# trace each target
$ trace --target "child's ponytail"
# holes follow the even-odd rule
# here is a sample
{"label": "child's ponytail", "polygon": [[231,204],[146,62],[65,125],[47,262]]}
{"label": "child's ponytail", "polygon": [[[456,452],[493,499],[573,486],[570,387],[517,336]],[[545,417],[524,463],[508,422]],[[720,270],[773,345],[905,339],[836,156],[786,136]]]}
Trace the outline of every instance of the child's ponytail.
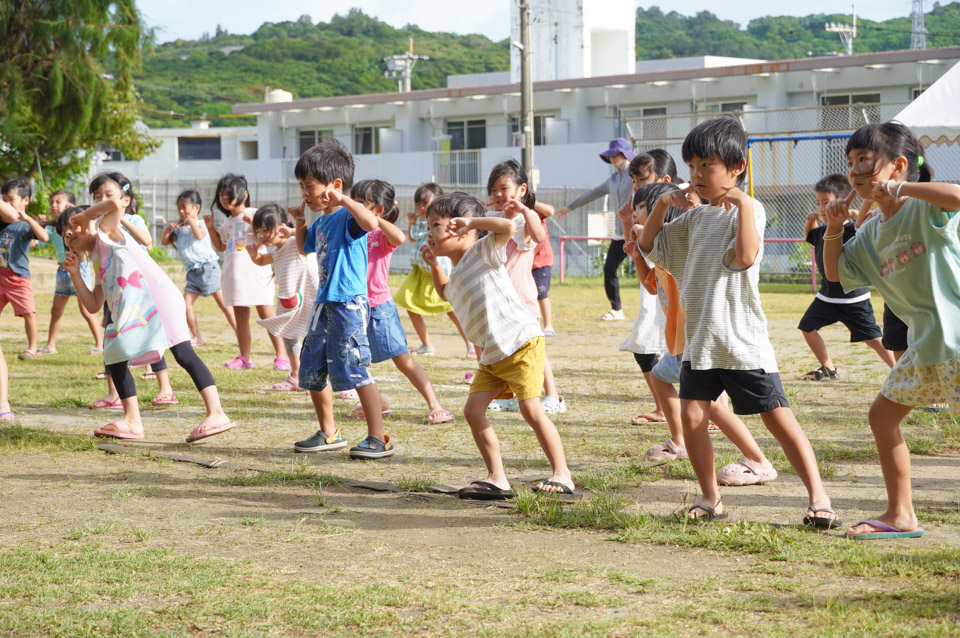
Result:
{"label": "child's ponytail", "polygon": [[856,149],[864,149],[873,151],[879,164],[880,158],[891,161],[902,155],[907,161],[907,170],[905,181],[912,182],[930,182],[933,177],[933,169],[923,156],[924,149],[914,133],[905,125],[896,121],[868,124],[860,128],[851,136],[846,146],[846,154]]}

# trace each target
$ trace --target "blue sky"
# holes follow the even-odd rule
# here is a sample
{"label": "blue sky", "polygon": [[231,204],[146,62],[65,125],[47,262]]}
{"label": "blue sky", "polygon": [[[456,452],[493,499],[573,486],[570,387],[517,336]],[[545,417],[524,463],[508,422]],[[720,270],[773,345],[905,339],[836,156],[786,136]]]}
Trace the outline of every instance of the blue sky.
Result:
{"label": "blue sky", "polygon": [[[343,3],[284,0],[202,0],[141,0],[137,3],[150,26],[158,27],[158,42],[180,39],[196,39],[204,32],[213,33],[218,23],[232,33],[252,33],[261,23],[294,20],[305,13],[315,22],[328,20],[337,12],[346,12],[353,5],[367,13],[397,27],[412,23],[431,31],[451,31],[457,33],[481,33],[495,40],[503,39],[509,35],[509,9],[511,0],[485,0],[471,3],[469,11],[464,11],[461,3],[455,0],[357,0]],[[681,1],[637,4],[647,7],[655,4],[665,10],[675,10],[688,16],[707,9],[722,18],[735,21],[744,26],[753,18],[765,15],[795,13],[793,6],[801,9],[801,15],[839,11],[851,12],[850,4],[835,1],[811,0],[801,3],[772,3],[768,0],[740,0],[736,2]],[[858,15],[871,20],[880,20],[909,15],[912,3],[905,0],[879,0],[858,6]]]}

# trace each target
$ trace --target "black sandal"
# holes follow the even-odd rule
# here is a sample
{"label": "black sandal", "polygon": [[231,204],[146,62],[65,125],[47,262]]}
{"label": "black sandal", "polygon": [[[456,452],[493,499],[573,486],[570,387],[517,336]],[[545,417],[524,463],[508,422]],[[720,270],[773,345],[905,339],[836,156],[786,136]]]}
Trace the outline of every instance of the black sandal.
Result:
{"label": "black sandal", "polygon": [[[674,513],[680,520],[692,522],[708,522],[725,519],[728,515],[726,511],[717,514],[715,508],[707,505],[696,504]],[[694,509],[699,509],[706,513],[705,515],[693,517],[689,516]],[[721,505],[718,501],[717,506]]]}
{"label": "black sandal", "polygon": [[[803,524],[806,526],[812,526],[817,528],[826,530],[840,528],[843,522],[836,516],[836,512],[831,508],[813,508],[812,506],[807,509],[809,515],[803,518]],[[833,515],[833,518],[821,517],[815,515],[821,512],[825,512]]]}
{"label": "black sandal", "polygon": [[463,488],[458,491],[458,495],[460,499],[481,500],[506,500],[514,497],[514,492],[509,489],[503,489],[487,481],[478,480]]}
{"label": "black sandal", "polygon": [[836,369],[831,370],[822,365],[821,367],[815,370],[808,372],[803,378],[807,380],[819,381],[824,380],[828,381],[831,380],[837,380],[839,377],[838,373]]}
{"label": "black sandal", "polygon": [[[567,485],[557,481],[547,480],[541,480],[538,485],[533,487],[532,490],[535,493],[542,494],[548,497],[563,501],[571,502],[580,500],[583,496],[582,492],[575,491]],[[554,490],[543,489],[549,486],[560,489]]]}

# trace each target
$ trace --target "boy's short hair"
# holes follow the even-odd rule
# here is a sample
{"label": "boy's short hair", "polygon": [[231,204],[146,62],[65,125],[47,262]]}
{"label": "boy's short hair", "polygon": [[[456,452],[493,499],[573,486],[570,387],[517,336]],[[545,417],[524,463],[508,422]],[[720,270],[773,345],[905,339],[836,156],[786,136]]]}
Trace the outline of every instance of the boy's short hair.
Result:
{"label": "boy's short hair", "polygon": [[822,178],[815,184],[814,189],[815,193],[832,193],[838,199],[842,199],[848,196],[852,189],[847,176],[837,173],[827,175]]}
{"label": "boy's short hair", "polygon": [[0,194],[6,194],[12,190],[16,190],[20,198],[32,198],[32,188],[28,180],[24,177],[16,177],[5,182],[0,189]]}
{"label": "boy's short hair", "polygon": [[72,191],[64,189],[59,189],[51,193],[48,200],[52,201],[56,196],[61,195],[65,196],[71,206],[76,206],[76,200],[75,196]]}
{"label": "boy's short hair", "polygon": [[[463,192],[455,192],[435,198],[425,213],[428,217],[432,214],[437,215],[442,218],[452,218],[459,217],[468,218],[485,216],[486,207],[480,200],[473,196]],[[486,235],[486,231],[477,231],[480,237]]]}
{"label": "boy's short hair", "polygon": [[[746,134],[738,121],[731,117],[719,117],[710,119],[694,127],[686,137],[682,146],[682,155],[683,161],[689,163],[694,156],[705,159],[712,158],[717,158],[730,170],[740,169],[747,157],[747,145]],[[737,187],[741,186],[746,176],[746,170],[738,176]]]}
{"label": "boy's short hair", "polygon": [[348,193],[353,184],[355,167],[355,162],[353,157],[343,144],[337,139],[328,137],[304,152],[300,157],[294,169],[295,176],[299,181],[309,176],[328,186],[337,178],[341,179],[343,192]]}
{"label": "boy's short hair", "polygon": [[443,189],[436,183],[431,182],[423,184],[416,189],[414,196],[415,205],[421,203],[428,199],[432,200],[444,194]]}

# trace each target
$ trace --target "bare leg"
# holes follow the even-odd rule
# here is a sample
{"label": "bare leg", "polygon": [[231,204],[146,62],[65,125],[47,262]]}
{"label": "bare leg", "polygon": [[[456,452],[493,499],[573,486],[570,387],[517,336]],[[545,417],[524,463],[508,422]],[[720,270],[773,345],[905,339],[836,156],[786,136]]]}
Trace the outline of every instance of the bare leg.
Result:
{"label": "bare leg", "polygon": [[554,329],[552,325],[552,306],[549,298],[538,299],[538,303],[540,307],[543,329],[545,331]]}
{"label": "bare leg", "polygon": [[52,304],[50,322],[48,330],[48,340],[46,345],[46,349],[52,352],[56,352],[56,342],[65,308],[70,297],[59,295],[54,295]]}
{"label": "bare leg", "polygon": [[200,426],[202,432],[230,422],[229,418],[225,413],[221,405],[219,392],[216,385],[210,385],[199,392],[204,404],[206,412],[206,416]]}
{"label": "bare leg", "polygon": [[9,412],[10,408],[8,391],[8,368],[1,346],[0,349],[0,412]]}
{"label": "bare leg", "polygon": [[432,347],[425,322],[422,316],[409,310],[408,315],[413,326],[419,338],[422,345],[428,348]]}
{"label": "bare leg", "polygon": [[470,426],[474,440],[480,452],[488,473],[484,480],[497,486],[502,489],[509,489],[510,485],[505,473],[498,439],[486,416],[486,408],[499,393],[500,389],[486,392],[470,393],[464,407],[464,416]]}
{"label": "bare leg", "polygon": [[228,322],[235,334],[237,329],[237,324],[233,308],[225,305],[223,298],[222,291],[218,290],[212,295]]}
{"label": "bare leg", "polygon": [[[556,428],[542,408],[540,397],[532,397],[519,402],[520,412],[528,424],[532,427],[552,469],[552,474],[549,480],[561,483],[573,489],[574,486],[571,475],[566,463],[562,441]],[[547,491],[561,491],[556,486],[540,486]]]}
{"label": "bare leg", "polygon": [[332,436],[337,432],[334,421],[332,389],[328,382],[322,391],[310,391],[311,398],[321,431],[328,436]]}
{"label": "bare leg", "polygon": [[190,291],[184,292],[184,296],[186,311],[186,320],[190,331],[195,342],[202,343],[202,339],[194,309],[194,304],[199,295],[195,292]]}
{"label": "bare leg", "polygon": [[456,327],[468,350],[473,345],[470,341],[466,336],[461,324],[454,311],[450,311],[447,315]]}
{"label": "bare leg", "polygon": [[382,422],[382,411],[379,391],[375,383],[372,383],[356,389],[361,403],[367,423],[368,435],[378,439],[384,441]]}
{"label": "bare leg", "polygon": [[38,325],[36,316],[36,312],[30,312],[23,315],[25,326],[25,330],[28,342],[28,350],[36,354],[38,341]]}
{"label": "bare leg", "polygon": [[137,434],[143,433],[143,428],[137,396],[135,395],[121,400],[124,414],[122,418],[115,422],[131,432]]}
{"label": "bare leg", "polygon": [[[398,370],[403,373],[423,397],[427,402],[429,411],[433,412],[442,408],[430,380],[420,364],[409,354],[405,353],[393,358],[392,360]],[[386,409],[385,404],[383,409]]]}
{"label": "bare leg", "polygon": [[155,371],[156,378],[158,383],[158,395],[162,395],[166,394],[172,396],[174,395],[169,376],[169,368],[162,369],[164,370]]}
{"label": "bare leg", "polygon": [[771,411],[760,414],[764,424],[781,446],[788,460],[807,489],[809,496],[809,505],[814,508],[823,509],[832,506],[823,486],[815,454],[809,441],[790,408],[779,407]]}
{"label": "bare leg", "polygon": [[[696,475],[702,494],[696,505],[705,505],[714,509],[718,515],[723,511],[716,475],[714,449],[708,430],[711,406],[711,402],[705,401],[681,399],[681,418],[687,453]],[[699,518],[706,513],[697,509],[690,512],[689,518]]]}
{"label": "bare leg", "polygon": [[250,326],[250,308],[245,306],[237,306],[233,308],[236,319],[236,332],[240,355],[249,361],[251,353],[251,346],[252,338]]}
{"label": "bare leg", "polygon": [[[907,531],[915,530],[919,524],[912,504],[912,494],[910,472],[911,466],[909,450],[901,433],[900,423],[913,408],[893,402],[878,394],[868,413],[870,425],[877,445],[881,467],[888,498],[888,506],[886,511],[874,519],[893,527]],[[868,526],[863,525],[850,528],[853,533],[874,531]]]}
{"label": "bare leg", "polygon": [[78,304],[81,316],[84,318],[95,340],[95,349],[102,349],[103,345],[103,340],[100,327],[100,322],[96,315],[87,310],[83,304],[79,302],[79,297],[78,300]]}
{"label": "bare leg", "polygon": [[768,466],[769,462],[749,430],[740,418],[718,401],[713,403],[711,407],[711,413],[712,419],[724,434],[740,451],[746,458],[764,467]]}
{"label": "bare leg", "polygon": [[663,410],[656,392],[654,392],[653,385],[653,381],[654,377],[652,372],[643,372],[643,376],[651,395],[653,398],[656,406],[655,410],[647,415],[653,417],[657,420],[663,420],[664,418]]}
{"label": "bare leg", "polygon": [[665,382],[651,375],[651,385],[668,425],[673,443],[680,448],[685,448],[685,441],[683,433],[681,414],[681,405],[676,388],[671,384]]}
{"label": "bare leg", "polygon": [[552,397],[559,400],[559,393],[557,388],[549,359],[545,355],[544,360],[544,395],[547,397]]}
{"label": "bare leg", "polygon": [[112,378],[108,373],[106,379],[108,391],[106,395],[96,401],[104,401],[108,403],[115,403],[119,399],[119,395]]}
{"label": "bare leg", "polygon": [[[285,352],[281,338],[268,332],[268,337],[269,337],[275,352],[275,357],[284,357],[284,351]],[[256,306],[257,313],[261,319],[272,317],[276,315],[275,308],[272,306],[264,305]]]}
{"label": "bare leg", "polygon": [[894,354],[890,351],[883,347],[881,338],[876,338],[863,342],[868,346],[875,350],[880,357],[888,366],[892,368],[896,361]]}
{"label": "bare leg", "polygon": [[836,369],[832,361],[829,356],[825,343],[820,335],[818,331],[801,331],[807,344],[821,365],[831,370]]}

